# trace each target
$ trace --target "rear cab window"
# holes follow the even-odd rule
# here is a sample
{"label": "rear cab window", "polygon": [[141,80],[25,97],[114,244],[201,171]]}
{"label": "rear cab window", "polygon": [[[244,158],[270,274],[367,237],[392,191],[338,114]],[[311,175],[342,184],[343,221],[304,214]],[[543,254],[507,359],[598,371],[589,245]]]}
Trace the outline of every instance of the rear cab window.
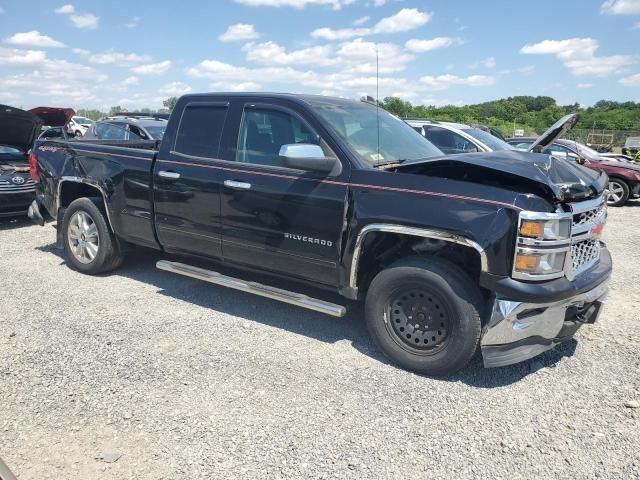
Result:
{"label": "rear cab window", "polygon": [[228,111],[228,105],[221,103],[193,103],[186,106],[182,114],[174,146],[172,153],[184,156],[211,159],[218,159],[220,150],[220,143]]}

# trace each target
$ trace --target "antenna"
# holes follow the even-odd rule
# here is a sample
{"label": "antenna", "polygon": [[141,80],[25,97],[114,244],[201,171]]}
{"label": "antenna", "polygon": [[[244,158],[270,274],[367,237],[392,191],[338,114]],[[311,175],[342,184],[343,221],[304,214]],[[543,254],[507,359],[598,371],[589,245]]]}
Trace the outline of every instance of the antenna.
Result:
{"label": "antenna", "polygon": [[377,131],[377,155],[376,160],[379,164],[380,158],[380,115],[379,108],[380,110],[379,93],[379,56],[377,42],[376,45],[376,105],[377,111],[376,109]]}

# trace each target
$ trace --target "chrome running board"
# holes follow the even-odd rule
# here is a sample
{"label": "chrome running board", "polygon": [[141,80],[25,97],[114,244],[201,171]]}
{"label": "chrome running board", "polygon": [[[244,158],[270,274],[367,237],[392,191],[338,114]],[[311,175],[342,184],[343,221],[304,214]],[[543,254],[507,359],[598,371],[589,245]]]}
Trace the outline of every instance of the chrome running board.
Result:
{"label": "chrome running board", "polygon": [[172,262],[164,260],[157,261],[156,267],[159,269],[204,281],[214,284],[235,289],[287,303],[336,317],[343,317],[346,313],[346,308],[342,306],[317,299],[301,294],[265,285],[255,282],[251,282],[223,275],[217,272],[196,267],[176,262]]}

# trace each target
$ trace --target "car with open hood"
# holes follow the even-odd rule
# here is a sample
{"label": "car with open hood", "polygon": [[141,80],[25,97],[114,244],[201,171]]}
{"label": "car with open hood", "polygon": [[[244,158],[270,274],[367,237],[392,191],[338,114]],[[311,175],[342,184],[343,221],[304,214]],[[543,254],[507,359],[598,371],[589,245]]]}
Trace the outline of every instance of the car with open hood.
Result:
{"label": "car with open hood", "polygon": [[537,142],[535,138],[520,137],[507,140],[517,149],[524,151],[542,150],[543,152],[556,158],[561,158],[581,165],[592,170],[605,173],[609,176],[608,187],[608,205],[614,207],[623,206],[631,199],[640,198],[640,166],[630,162],[610,159],[585,145],[569,139],[557,138],[542,145]]}
{"label": "car with open hood", "polygon": [[35,186],[29,173],[28,160],[29,151],[40,132],[42,125],[66,125],[74,111],[70,109],[47,107],[40,107],[27,111],[5,105],[0,105],[0,216],[17,216],[26,214],[35,194]]}

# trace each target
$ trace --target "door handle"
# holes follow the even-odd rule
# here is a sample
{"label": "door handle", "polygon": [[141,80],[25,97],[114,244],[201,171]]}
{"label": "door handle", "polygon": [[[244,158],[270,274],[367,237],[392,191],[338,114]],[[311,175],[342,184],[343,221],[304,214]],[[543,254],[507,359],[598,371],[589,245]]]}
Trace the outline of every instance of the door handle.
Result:
{"label": "door handle", "polygon": [[242,182],[231,180],[225,180],[224,183],[225,186],[231,188],[241,190],[247,190],[251,189],[252,185],[249,183]]}
{"label": "door handle", "polygon": [[168,171],[160,170],[162,171],[158,171],[158,176],[162,177],[167,179],[176,180],[180,178],[180,174],[176,172]]}

